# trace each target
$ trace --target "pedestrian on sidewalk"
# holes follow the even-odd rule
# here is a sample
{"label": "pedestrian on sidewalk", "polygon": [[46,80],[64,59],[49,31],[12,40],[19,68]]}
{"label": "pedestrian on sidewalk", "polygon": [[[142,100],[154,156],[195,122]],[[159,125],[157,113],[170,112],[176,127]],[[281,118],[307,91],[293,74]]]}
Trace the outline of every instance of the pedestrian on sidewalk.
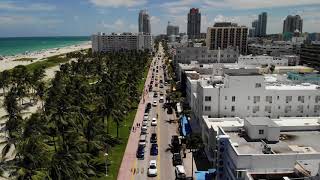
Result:
{"label": "pedestrian on sidewalk", "polygon": [[132,131],[135,132],[135,130],[134,125]]}

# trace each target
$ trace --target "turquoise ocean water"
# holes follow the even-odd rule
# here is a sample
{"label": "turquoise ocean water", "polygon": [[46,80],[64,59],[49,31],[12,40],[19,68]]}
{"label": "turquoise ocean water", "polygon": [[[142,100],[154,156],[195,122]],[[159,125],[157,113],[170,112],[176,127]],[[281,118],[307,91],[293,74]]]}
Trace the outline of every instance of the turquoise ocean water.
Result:
{"label": "turquoise ocean water", "polygon": [[90,40],[90,37],[12,37],[8,38],[0,38],[0,55],[5,56],[10,55],[14,55],[23,53],[27,51],[29,52],[38,51],[45,49],[58,48],[73,45],[82,43]]}

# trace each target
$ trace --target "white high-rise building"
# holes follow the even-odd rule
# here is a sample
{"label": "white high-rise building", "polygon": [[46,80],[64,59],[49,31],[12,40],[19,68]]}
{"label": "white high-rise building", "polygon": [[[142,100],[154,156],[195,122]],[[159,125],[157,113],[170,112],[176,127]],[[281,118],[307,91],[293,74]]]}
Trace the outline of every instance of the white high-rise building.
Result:
{"label": "white high-rise building", "polygon": [[141,34],[125,33],[119,34],[113,33],[108,35],[104,33],[99,33],[95,35],[92,35],[92,51],[95,52],[108,52],[113,51],[134,50],[152,50],[152,39],[151,35],[145,34]]}

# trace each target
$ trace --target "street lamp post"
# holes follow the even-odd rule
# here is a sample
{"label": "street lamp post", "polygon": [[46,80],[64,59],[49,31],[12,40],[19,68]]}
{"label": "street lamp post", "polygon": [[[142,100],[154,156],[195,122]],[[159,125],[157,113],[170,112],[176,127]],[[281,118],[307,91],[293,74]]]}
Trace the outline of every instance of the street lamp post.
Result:
{"label": "street lamp post", "polygon": [[104,155],[106,158],[105,163],[106,171],[106,175],[104,176],[108,176],[108,169],[107,164],[108,166],[107,161],[108,154],[106,152]]}

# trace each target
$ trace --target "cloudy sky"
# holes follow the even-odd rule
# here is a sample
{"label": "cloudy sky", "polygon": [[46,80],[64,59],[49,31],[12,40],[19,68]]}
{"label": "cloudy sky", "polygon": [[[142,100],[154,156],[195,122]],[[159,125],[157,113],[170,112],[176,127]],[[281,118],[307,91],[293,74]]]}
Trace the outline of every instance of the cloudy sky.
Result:
{"label": "cloudy sky", "polygon": [[201,31],[205,32],[207,27],[212,25],[218,21],[231,21],[243,25],[251,26],[252,20],[256,18],[258,14],[264,11],[268,13],[268,18],[267,33],[277,33],[282,32],[282,24],[285,17],[290,14],[298,14],[303,18],[304,22],[303,31],[310,32],[320,32],[320,0],[0,0],[0,37],[17,36],[50,36],[89,35],[96,32],[121,32],[126,31],[137,32],[138,13],[140,9],[147,9],[151,17],[152,33],[154,34],[165,33],[166,26],[168,21],[180,26],[180,32],[186,32],[186,25],[187,15],[189,8],[194,7],[199,8],[202,14],[202,24]]}

